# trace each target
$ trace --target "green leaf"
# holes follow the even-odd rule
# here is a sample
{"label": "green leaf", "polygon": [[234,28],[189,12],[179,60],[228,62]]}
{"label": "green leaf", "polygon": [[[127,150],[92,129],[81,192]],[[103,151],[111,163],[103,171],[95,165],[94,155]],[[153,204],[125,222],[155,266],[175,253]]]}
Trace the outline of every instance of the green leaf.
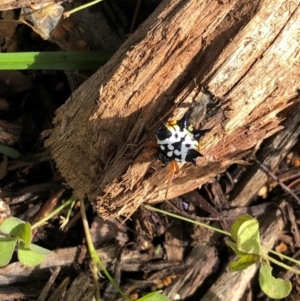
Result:
{"label": "green leaf", "polygon": [[27,223],[21,223],[11,230],[10,234],[24,242],[26,248],[28,247],[31,241],[31,236],[32,232],[31,231],[31,227],[30,223],[26,222]]}
{"label": "green leaf", "polygon": [[[43,262],[44,258],[45,258],[46,254],[50,253],[50,251],[35,245],[31,244],[30,243],[29,248],[25,248],[24,243],[20,242],[18,249],[18,258],[20,262],[27,266],[35,266]],[[34,251],[31,249],[38,250],[39,252]]]}
{"label": "green leaf", "polygon": [[237,241],[237,246],[240,251],[250,254],[260,254],[261,245],[260,245],[259,224],[257,220],[253,218],[254,219],[243,222],[241,226],[239,227]]}
{"label": "green leaf", "polygon": [[35,244],[30,244],[29,247],[30,250],[38,254],[45,255],[47,255],[51,253],[51,251],[42,247],[39,246]]}
{"label": "green leaf", "polygon": [[25,224],[25,222],[15,217],[10,217],[3,221],[3,222],[0,226],[0,231],[6,234],[10,234],[12,230],[16,227],[21,224]]}
{"label": "green leaf", "polygon": [[251,254],[249,255],[245,255],[241,256],[238,260],[230,263],[229,266],[229,271],[232,272],[237,271],[241,271],[248,268],[248,267],[257,262],[260,258],[260,256],[255,254]]}
{"label": "green leaf", "polygon": [[237,256],[241,257],[245,255],[247,255],[247,253],[243,252],[242,252],[238,249],[237,244],[227,239],[228,240],[225,240],[226,245],[230,247],[235,253]]}
{"label": "green leaf", "polygon": [[[258,221],[254,218],[248,215],[243,215],[236,219],[231,228],[231,235],[233,239],[237,244],[237,248],[240,252],[250,254],[260,254],[260,250],[261,248],[260,243],[259,226]],[[230,246],[238,255],[237,250]]]}
{"label": "green leaf", "polygon": [[276,278],[272,276],[272,268],[269,263],[265,262],[263,262],[259,270],[259,283],[262,290],[266,295],[273,299],[281,299],[287,297],[290,293],[292,289],[291,281]]}
{"label": "green leaf", "polygon": [[161,294],[161,291],[155,291],[157,292],[152,292],[138,299],[137,301],[169,301],[169,299],[165,296]]}
{"label": "green leaf", "polygon": [[10,261],[12,257],[17,241],[15,238],[5,238],[1,237],[0,240],[0,267],[6,266]]}
{"label": "green leaf", "polygon": [[21,156],[21,153],[17,150],[16,149],[6,145],[0,144],[0,153],[14,159],[16,159]]}
{"label": "green leaf", "polygon": [[249,215],[243,215],[239,217],[234,221],[234,222],[231,227],[230,234],[231,232],[232,239],[236,242],[237,242],[238,234],[239,229],[242,224],[246,221],[254,219]]}
{"label": "green leaf", "polygon": [[7,53],[0,53],[0,70],[12,70],[31,69],[54,70],[96,70],[103,65],[109,60],[113,53],[106,51],[66,51],[64,52],[60,51],[58,52],[41,52]]}

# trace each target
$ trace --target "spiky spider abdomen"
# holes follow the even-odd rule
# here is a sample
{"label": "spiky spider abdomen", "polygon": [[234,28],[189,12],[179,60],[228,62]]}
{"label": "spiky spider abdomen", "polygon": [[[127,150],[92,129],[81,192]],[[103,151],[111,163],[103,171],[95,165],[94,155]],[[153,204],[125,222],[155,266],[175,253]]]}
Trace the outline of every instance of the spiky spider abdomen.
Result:
{"label": "spiky spider abdomen", "polygon": [[162,127],[156,131],[157,141],[159,148],[159,159],[165,164],[167,164],[174,160],[175,161],[181,163],[191,162],[196,165],[196,161],[199,156],[202,156],[199,151],[199,138],[207,131],[195,130],[192,126],[187,123],[186,115],[179,121],[173,120],[168,122]]}

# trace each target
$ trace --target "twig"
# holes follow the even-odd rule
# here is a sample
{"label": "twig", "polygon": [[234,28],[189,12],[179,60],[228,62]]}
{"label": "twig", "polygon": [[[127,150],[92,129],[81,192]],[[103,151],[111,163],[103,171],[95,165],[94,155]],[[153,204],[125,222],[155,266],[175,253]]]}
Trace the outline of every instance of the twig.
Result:
{"label": "twig", "polygon": [[[84,201],[83,199],[80,199],[80,210],[85,234],[87,246],[92,260],[92,264],[93,268],[96,266],[100,268],[109,281],[114,287],[119,294],[127,301],[133,301],[127,296],[126,296],[124,292],[120,289],[118,285],[110,275],[107,270],[97,253],[93,244],[91,235],[89,231],[89,227],[85,210],[85,206]],[[100,297],[99,288],[97,288],[96,291],[97,296],[96,294],[97,301],[102,299],[100,299]],[[95,282],[95,285],[97,285],[97,282]]]}
{"label": "twig", "polygon": [[133,33],[135,25],[136,25],[137,18],[140,11],[140,7],[141,7],[142,0],[138,0],[136,6],[132,22],[129,30],[129,34]]}
{"label": "twig", "polygon": [[280,179],[269,170],[264,164],[260,162],[256,159],[253,160],[260,166],[263,171],[271,177],[272,177],[274,181],[275,181],[287,192],[294,197],[294,198],[300,205],[300,199],[298,197],[290,188],[280,181]]}

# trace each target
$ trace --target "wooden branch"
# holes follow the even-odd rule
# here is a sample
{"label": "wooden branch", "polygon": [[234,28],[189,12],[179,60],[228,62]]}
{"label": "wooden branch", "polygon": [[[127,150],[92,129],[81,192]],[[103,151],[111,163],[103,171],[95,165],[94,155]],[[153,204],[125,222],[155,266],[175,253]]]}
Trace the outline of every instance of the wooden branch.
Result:
{"label": "wooden branch", "polygon": [[209,103],[210,108],[205,117],[202,127],[212,129],[203,139],[201,152],[206,156],[197,161],[198,166],[184,165],[169,190],[168,196],[172,198],[192,190],[226,169],[234,162],[239,162],[249,149],[281,129],[280,120],[276,115],[289,105],[289,98],[294,97],[299,80],[300,69],[299,64],[300,48],[299,44],[300,18],[299,2],[283,0],[251,0],[221,2],[215,1],[176,0],[164,1],[144,24],[128,39],[107,64],[82,85],[57,112],[54,122],[55,127],[51,136],[46,142],[62,174],[78,196],[88,195],[103,217],[122,214],[128,216],[143,202],[153,203],[164,201],[168,169],[161,168],[161,162],[154,158],[145,163],[137,163],[133,160],[139,155],[144,142],[154,139],[153,131],[169,117],[180,118],[189,107],[197,124],[204,117],[197,114],[199,107],[204,107],[209,94],[203,92],[206,87],[213,96]]}
{"label": "wooden branch", "polygon": [[[81,246],[77,247],[73,247],[61,249],[50,253],[38,267],[31,267],[25,266],[19,262],[15,262],[1,268],[0,283],[4,286],[13,286],[17,283],[25,283],[38,280],[41,281],[47,280],[51,274],[51,270],[55,269],[58,266],[67,274],[72,272],[74,263],[78,263],[81,264],[86,254],[86,249]],[[128,271],[130,266],[132,271],[140,271],[140,266],[148,263],[149,259],[148,254],[140,254],[139,251],[127,253],[125,251],[120,260],[122,269]],[[119,247],[116,245],[108,245],[102,248],[96,250],[107,268],[111,267],[119,251]],[[138,262],[138,268],[134,266],[133,262]],[[161,259],[160,257],[155,259]]]}
{"label": "wooden branch", "polygon": [[[300,122],[299,118],[300,112],[300,103],[294,106],[293,111],[289,112],[287,119],[284,124],[284,129],[269,140],[271,141],[261,149],[259,154],[258,159],[272,171],[276,170],[281,161],[291,150],[297,142],[297,138],[300,134]],[[247,206],[254,197],[256,196],[259,189],[267,183],[269,176],[256,164],[252,164],[254,165],[249,167],[239,182],[241,184],[232,191],[230,203],[232,207]],[[290,200],[293,200],[292,196]]]}

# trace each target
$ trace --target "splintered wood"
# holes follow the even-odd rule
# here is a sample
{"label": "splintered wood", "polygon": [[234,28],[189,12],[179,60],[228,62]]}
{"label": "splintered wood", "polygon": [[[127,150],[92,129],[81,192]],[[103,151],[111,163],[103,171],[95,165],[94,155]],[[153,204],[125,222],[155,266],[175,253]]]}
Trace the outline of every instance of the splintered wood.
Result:
{"label": "splintered wood", "polygon": [[[283,128],[277,114],[289,105],[299,83],[300,46],[299,42],[300,22],[300,8],[296,1],[277,0],[253,1],[215,1],[176,0],[164,1],[142,26],[127,40],[108,63],[81,86],[58,111],[54,123],[55,127],[51,136],[46,142],[60,171],[78,196],[88,196],[102,217],[121,215],[129,216],[144,202],[153,203],[165,200],[166,183],[169,171],[154,156],[141,163],[134,160],[143,152],[143,144],[154,139],[153,131],[169,118],[180,119],[187,109],[195,110],[197,104],[206,101],[207,94],[203,93],[203,87],[213,95],[201,127],[212,130],[203,138],[201,152],[205,156],[198,159],[196,167],[188,163],[183,166],[170,187],[167,197],[172,198],[195,189],[236,162],[240,162],[242,157],[258,144]],[[198,116],[198,122],[204,116]]]}

